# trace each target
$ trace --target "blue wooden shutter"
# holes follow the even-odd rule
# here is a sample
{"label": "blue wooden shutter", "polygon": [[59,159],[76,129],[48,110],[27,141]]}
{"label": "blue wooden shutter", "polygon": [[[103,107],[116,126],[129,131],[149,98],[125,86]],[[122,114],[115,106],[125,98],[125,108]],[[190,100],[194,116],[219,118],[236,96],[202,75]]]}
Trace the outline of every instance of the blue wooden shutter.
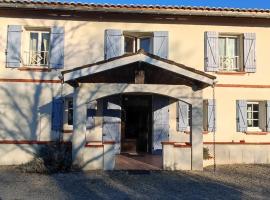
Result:
{"label": "blue wooden shutter", "polygon": [[268,101],[270,100],[266,101],[266,128],[267,132],[270,132],[270,101]]}
{"label": "blue wooden shutter", "polygon": [[236,107],[237,123],[237,131],[240,132],[246,132],[247,130],[247,101],[243,100],[237,100],[236,103]]}
{"label": "blue wooden shutter", "polygon": [[181,101],[179,101],[177,105],[178,105],[177,108],[177,131],[186,131],[188,126],[189,126],[188,116],[189,108],[189,104],[185,102]]}
{"label": "blue wooden shutter", "polygon": [[50,67],[53,68],[63,68],[64,66],[64,27],[58,27],[54,26],[56,27],[52,27],[50,35]]}
{"label": "blue wooden shutter", "polygon": [[95,126],[95,118],[97,110],[97,101],[91,101],[93,102],[89,102],[87,105],[87,114],[86,129],[93,129]]}
{"label": "blue wooden shutter", "polygon": [[168,141],[169,137],[169,99],[168,97],[160,96],[155,95],[154,97],[153,95],[153,136],[152,153],[156,154],[160,154],[162,151],[162,143],[160,142],[167,141]]}
{"label": "blue wooden shutter", "polygon": [[211,132],[212,132],[216,130],[216,105],[215,100],[211,99],[208,99],[207,102],[207,113],[208,127],[208,131]]}
{"label": "blue wooden shutter", "polygon": [[110,96],[112,97],[107,97],[103,99],[103,125],[102,129],[103,137],[103,141],[116,141],[115,148],[116,153],[120,153],[121,132],[121,100],[119,96]]}
{"label": "blue wooden shutter", "polygon": [[116,57],[123,55],[124,50],[124,46],[122,44],[123,38],[123,34],[121,30],[117,30],[107,29],[109,30],[105,30],[105,36],[104,49],[105,53],[104,51],[105,58],[106,60],[111,58]]}
{"label": "blue wooden shutter", "polygon": [[63,128],[63,122],[64,106],[64,99],[61,97],[57,98],[53,98],[52,107],[52,130],[56,131],[61,132]]}
{"label": "blue wooden shutter", "polygon": [[7,29],[8,29],[7,36],[7,46],[6,67],[8,67],[15,68],[20,67],[21,59],[21,42],[22,26],[18,25],[9,25]]}
{"label": "blue wooden shutter", "polygon": [[168,50],[169,45],[168,36],[168,32],[166,31],[156,31],[155,33],[154,31],[153,44],[153,54],[159,56],[159,57],[167,59],[168,58],[168,54],[169,48]]}
{"label": "blue wooden shutter", "polygon": [[216,32],[205,32],[205,71],[209,72],[213,72],[218,71],[219,67],[219,50],[218,43],[219,45],[218,38],[218,33]]}
{"label": "blue wooden shutter", "polygon": [[256,34],[254,33],[245,33],[244,36],[244,68],[245,72],[256,72]]}

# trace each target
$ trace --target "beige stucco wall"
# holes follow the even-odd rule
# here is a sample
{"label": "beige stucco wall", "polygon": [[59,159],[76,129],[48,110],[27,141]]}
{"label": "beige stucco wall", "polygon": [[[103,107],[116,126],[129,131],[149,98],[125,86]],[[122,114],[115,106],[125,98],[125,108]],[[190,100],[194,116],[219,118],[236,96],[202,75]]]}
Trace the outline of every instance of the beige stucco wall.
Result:
{"label": "beige stucco wall", "polygon": [[54,140],[60,135],[51,132],[51,120],[52,100],[54,96],[59,96],[61,93],[61,84],[39,83],[0,83],[0,129],[0,140],[36,140],[49,141]]}
{"label": "beige stucco wall", "polygon": [[169,58],[175,61],[200,70],[204,70],[204,31],[212,31],[236,33],[255,32],[257,39],[256,41],[257,45],[257,73],[243,76],[218,76],[219,83],[267,84],[267,78],[264,74],[270,71],[266,66],[270,64],[270,63],[266,49],[270,43],[269,33],[270,35],[270,28],[264,27],[225,26],[202,25],[186,24],[164,24],[142,23],[101,22],[83,21],[77,21],[51,20],[4,18],[0,18],[0,32],[3,33],[0,37],[0,52],[1,74],[4,73],[9,76],[14,76],[13,70],[8,70],[4,69],[5,63],[6,35],[7,31],[7,25],[11,24],[15,25],[34,26],[42,26],[49,27],[55,25],[65,27],[65,69],[95,62],[103,59],[104,49],[103,51],[104,41],[104,29],[111,29],[132,30],[147,31],[169,31]]}
{"label": "beige stucco wall", "polygon": [[[51,26],[56,25],[65,27],[65,69],[71,68],[98,61],[103,59],[104,34],[104,30],[109,28],[113,29],[151,31],[169,31],[169,59],[200,70],[204,70],[204,31],[230,32],[234,33],[255,32],[256,34],[257,72],[253,74],[247,74],[240,76],[211,74],[216,75],[218,83],[227,84],[248,84],[269,85],[270,62],[267,50],[270,44],[270,28],[266,27],[239,26],[207,25],[181,24],[133,23],[109,22],[49,20],[43,19],[29,19],[7,18],[1,17],[0,22],[0,79],[6,78],[45,79],[57,79],[57,71],[47,72],[28,72],[5,68],[5,56],[7,29],[7,25],[11,24],[15,25],[34,26]],[[216,141],[235,141],[244,140],[247,142],[270,142],[270,135],[247,135],[236,132],[236,123],[235,100],[240,99],[265,100],[270,100],[270,89],[219,88],[216,88],[217,108],[217,126]],[[10,102],[13,98],[18,99],[20,107],[26,110],[27,115],[34,113],[33,109],[32,102],[29,103],[27,99],[33,97],[36,85],[32,83],[1,83],[2,87],[7,88],[15,96],[9,97],[1,91],[1,95],[0,106],[5,105],[5,102]],[[51,100],[52,94],[57,93],[59,86],[53,86],[49,84],[42,84],[42,94],[37,96],[41,99],[37,107],[41,107]],[[26,122],[21,122],[16,108],[11,106],[3,108],[0,112],[7,112],[13,118],[19,121],[24,127]],[[203,91],[204,98],[212,98],[212,89],[208,88]],[[50,131],[50,122],[49,118],[45,117],[46,125],[43,130]],[[212,134],[204,135],[204,141],[212,141]],[[18,131],[11,132],[17,137],[22,137]],[[173,129],[173,137],[180,137]],[[49,110],[45,116],[51,116]],[[171,125],[176,128],[174,120]],[[55,88],[53,93],[51,87]],[[51,133],[47,133],[47,138]],[[26,135],[27,129],[24,129]],[[175,115],[171,112],[171,116]]]}
{"label": "beige stucco wall", "polygon": [[[215,92],[216,100],[216,112],[217,116],[216,117],[217,121],[216,142],[233,142],[231,141],[238,142],[241,140],[245,140],[247,142],[270,142],[270,134],[264,135],[248,135],[244,133],[236,131],[236,100],[242,99],[259,101],[268,100],[270,99],[270,89],[261,89],[239,88],[216,88]],[[204,134],[204,141],[209,142],[213,141],[213,133]],[[212,97],[210,88],[205,91],[204,98],[210,98]]]}

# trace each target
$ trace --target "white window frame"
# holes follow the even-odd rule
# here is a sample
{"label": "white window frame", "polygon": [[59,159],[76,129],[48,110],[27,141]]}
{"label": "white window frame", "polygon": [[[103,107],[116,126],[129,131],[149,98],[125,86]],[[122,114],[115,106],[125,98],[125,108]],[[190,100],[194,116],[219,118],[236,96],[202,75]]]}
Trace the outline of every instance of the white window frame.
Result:
{"label": "white window frame", "polygon": [[[219,71],[223,72],[224,71],[229,71],[227,72],[236,71],[243,71],[243,60],[242,62],[243,56],[242,57],[243,47],[243,36],[239,34],[230,34],[222,33],[220,34],[219,35],[218,40],[221,38],[225,38],[226,42],[225,43],[225,49],[227,46],[229,37],[230,38],[235,38],[238,40],[236,48],[237,48],[237,55],[234,56],[234,58],[228,58],[226,55],[223,59],[223,56],[222,58],[219,52]],[[229,66],[227,67],[225,66],[226,62],[229,63],[234,63],[233,60],[234,59],[238,60],[236,61],[236,65],[238,66]],[[225,52],[227,52],[226,49]],[[219,45],[219,40],[218,43]],[[220,48],[219,46],[218,48]]]}
{"label": "white window frame", "polygon": [[[247,108],[250,104],[254,105],[258,105],[258,126],[254,127],[256,126],[249,127],[248,124],[248,119],[249,121],[248,114],[248,109],[247,112],[247,131],[252,132],[258,132],[262,131],[263,127],[262,123],[265,118],[266,120],[266,116],[262,116],[263,110],[264,109],[266,109],[264,105],[263,107],[264,104],[262,105],[260,101],[248,101],[247,104]],[[253,114],[251,120],[253,120]],[[254,112],[252,109],[252,113]]]}
{"label": "white window frame", "polygon": [[188,114],[187,121],[188,119],[188,124],[186,132],[190,132],[191,130],[192,116],[192,105],[189,104],[188,107]]}
{"label": "white window frame", "polygon": [[[51,33],[50,28],[38,27],[24,27],[24,32],[22,45],[22,49],[23,55],[22,54],[23,62],[23,66],[30,67],[48,67],[49,65],[50,53],[49,55],[51,43],[50,39],[50,35]],[[29,59],[30,53],[30,38],[31,33],[38,33],[38,50],[37,54],[41,53],[41,48],[42,34],[44,33],[48,33],[49,35],[49,42],[47,56],[47,63],[45,64],[32,64],[29,62],[30,58]]]}

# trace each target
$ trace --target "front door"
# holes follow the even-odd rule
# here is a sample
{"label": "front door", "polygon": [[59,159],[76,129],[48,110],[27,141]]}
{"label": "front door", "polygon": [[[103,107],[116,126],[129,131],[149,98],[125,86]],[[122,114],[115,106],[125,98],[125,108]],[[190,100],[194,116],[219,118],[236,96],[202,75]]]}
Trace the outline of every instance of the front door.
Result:
{"label": "front door", "polygon": [[121,152],[132,153],[144,153],[151,152],[152,144],[152,137],[151,133],[152,121],[152,96],[148,95],[124,95],[122,98],[122,123],[121,148]]}

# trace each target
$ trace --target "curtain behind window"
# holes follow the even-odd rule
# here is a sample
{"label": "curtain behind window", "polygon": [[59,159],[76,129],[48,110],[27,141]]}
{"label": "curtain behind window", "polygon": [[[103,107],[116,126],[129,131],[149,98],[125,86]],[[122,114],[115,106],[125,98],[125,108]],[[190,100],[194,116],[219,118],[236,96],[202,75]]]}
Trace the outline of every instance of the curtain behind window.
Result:
{"label": "curtain behind window", "polygon": [[38,33],[35,33],[31,32],[30,35],[30,42],[29,57],[29,63],[32,64],[37,64],[37,60],[38,58],[37,54],[38,48]]}
{"label": "curtain behind window", "polygon": [[41,64],[48,64],[48,58],[49,44],[50,34],[48,33],[42,33],[41,51]]}

